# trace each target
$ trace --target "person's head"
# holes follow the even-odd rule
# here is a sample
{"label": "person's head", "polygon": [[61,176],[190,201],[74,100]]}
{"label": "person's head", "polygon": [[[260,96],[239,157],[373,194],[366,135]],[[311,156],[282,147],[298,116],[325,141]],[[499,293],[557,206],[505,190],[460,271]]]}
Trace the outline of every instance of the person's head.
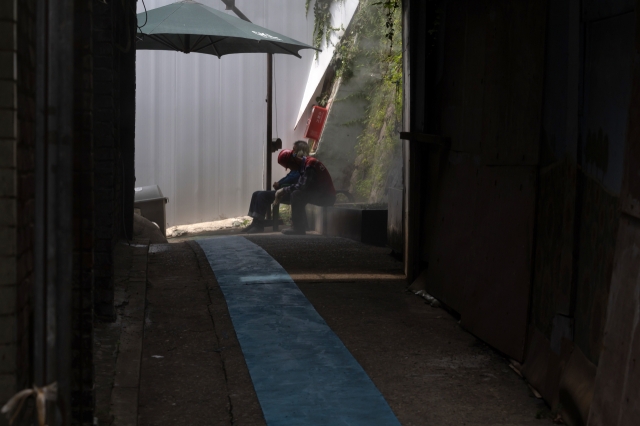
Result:
{"label": "person's head", "polygon": [[296,157],[293,150],[289,150],[285,149],[280,151],[278,155],[278,164],[279,164],[286,169],[297,169],[299,164],[300,158]]}
{"label": "person's head", "polygon": [[299,140],[293,143],[293,152],[295,156],[300,157],[305,157],[309,155],[310,151],[309,146],[307,142],[303,140]]}

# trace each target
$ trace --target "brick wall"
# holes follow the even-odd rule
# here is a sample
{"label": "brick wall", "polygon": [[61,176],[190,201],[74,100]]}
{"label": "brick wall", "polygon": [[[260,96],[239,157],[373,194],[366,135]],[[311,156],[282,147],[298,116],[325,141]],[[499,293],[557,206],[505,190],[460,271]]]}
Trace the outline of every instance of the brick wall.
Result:
{"label": "brick wall", "polygon": [[[8,0],[0,3],[0,314],[0,402],[5,401],[17,390],[30,385],[32,381],[30,347],[31,343],[33,262],[35,107],[35,0]],[[2,417],[0,425],[6,424]]]}

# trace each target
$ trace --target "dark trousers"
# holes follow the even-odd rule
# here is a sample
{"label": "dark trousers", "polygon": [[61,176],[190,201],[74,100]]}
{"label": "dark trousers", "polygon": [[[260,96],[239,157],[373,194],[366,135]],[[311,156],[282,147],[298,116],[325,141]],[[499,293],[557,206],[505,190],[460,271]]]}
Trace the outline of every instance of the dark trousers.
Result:
{"label": "dark trousers", "polygon": [[[270,209],[272,204],[275,199],[275,195],[276,191],[272,190],[270,191],[255,191],[252,195],[249,210],[248,216],[260,220],[264,220],[266,212]],[[285,195],[281,201],[286,204],[288,204],[289,196]]]}
{"label": "dark trousers", "polygon": [[248,216],[260,220],[264,220],[267,211],[275,199],[275,191],[255,191],[252,195],[250,204]]}
{"label": "dark trousers", "polygon": [[300,231],[306,231],[307,227],[307,221],[305,208],[307,204],[312,204],[320,206],[330,206],[334,204],[336,195],[324,194],[312,191],[293,191],[290,196],[290,200],[292,215],[292,221],[293,229]]}

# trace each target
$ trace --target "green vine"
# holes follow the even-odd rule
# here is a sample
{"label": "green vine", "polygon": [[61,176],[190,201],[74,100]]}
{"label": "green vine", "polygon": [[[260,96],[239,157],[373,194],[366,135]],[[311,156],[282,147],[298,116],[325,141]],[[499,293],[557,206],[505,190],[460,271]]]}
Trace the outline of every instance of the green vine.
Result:
{"label": "green vine", "polygon": [[[344,0],[315,0],[313,8],[314,15],[313,46],[318,49],[322,48],[323,42],[327,45],[331,42],[331,35],[343,28],[335,28],[331,26],[331,7],[335,1],[343,2]],[[310,0],[306,0],[305,5],[307,16],[310,8]],[[316,51],[316,59],[318,54]]]}
{"label": "green vine", "polygon": [[387,38],[390,42],[390,52],[392,49],[393,44],[393,40],[395,33],[395,21],[396,11],[400,6],[400,0],[387,0],[375,3],[372,5],[381,5],[386,11],[386,20],[385,24],[386,30],[385,38]]}
{"label": "green vine", "polygon": [[[329,72],[321,93],[316,99],[317,105],[326,106],[338,80],[343,85],[356,75],[368,82],[358,92],[350,93],[346,98],[335,99],[335,103],[352,97],[365,100],[366,109],[364,117],[340,123],[341,127],[360,126],[365,127],[357,138],[356,151],[357,157],[352,179],[352,191],[362,200],[379,203],[385,199],[387,181],[393,162],[398,159],[400,143],[399,135],[402,113],[402,54],[401,43],[395,42],[401,26],[401,0],[360,0],[358,7],[347,30],[336,45]],[[332,35],[337,29],[331,27],[331,7],[336,0],[314,0],[314,21],[313,44],[317,48],[329,43]],[[308,14],[311,1],[306,0],[306,9]]]}
{"label": "green vine", "polygon": [[342,41],[346,51],[341,72],[344,78],[352,75],[358,57],[365,55],[367,63],[376,64],[378,78],[373,78],[363,91],[367,98],[368,104],[364,121],[364,131],[359,135],[356,147],[357,157],[353,191],[357,194],[358,198],[374,202],[381,202],[385,196],[388,176],[394,160],[399,154],[400,145],[399,134],[402,116],[402,93],[403,65],[401,43],[393,43],[397,28],[401,27],[400,1],[372,2],[376,0],[361,0],[361,11],[357,14],[354,29],[363,40],[378,40],[377,45],[359,46],[356,36]]}

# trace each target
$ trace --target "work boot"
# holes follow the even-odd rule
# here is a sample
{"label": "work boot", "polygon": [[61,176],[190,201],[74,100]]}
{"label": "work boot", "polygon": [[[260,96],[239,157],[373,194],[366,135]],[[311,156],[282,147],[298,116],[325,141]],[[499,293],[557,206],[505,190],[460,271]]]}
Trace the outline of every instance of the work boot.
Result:
{"label": "work boot", "polygon": [[281,231],[283,235],[304,235],[307,233],[303,230],[298,230],[294,228],[289,228]]}

